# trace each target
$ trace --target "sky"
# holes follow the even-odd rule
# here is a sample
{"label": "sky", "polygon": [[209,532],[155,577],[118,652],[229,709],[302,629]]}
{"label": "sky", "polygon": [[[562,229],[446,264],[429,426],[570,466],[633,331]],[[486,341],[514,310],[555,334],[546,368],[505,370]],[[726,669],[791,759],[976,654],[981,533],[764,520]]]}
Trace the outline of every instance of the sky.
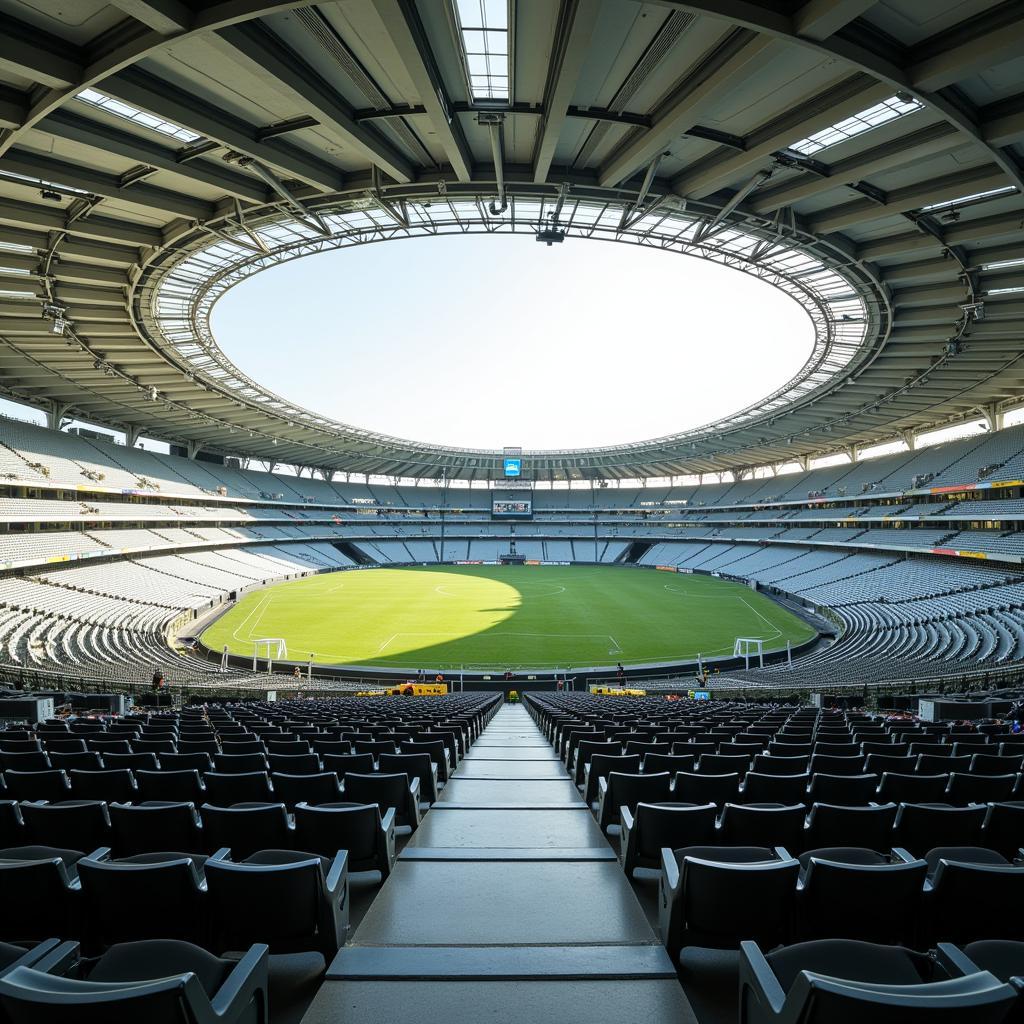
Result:
{"label": "sky", "polygon": [[561,245],[542,247],[530,235],[500,236],[469,235],[403,240],[314,255],[269,269],[235,286],[213,307],[212,330],[220,346],[243,371],[290,401],[347,423],[400,437],[461,447],[536,449],[604,445],[657,437],[713,421],[762,398],[789,379],[804,364],[813,343],[812,325],[801,307],[777,289],[746,274],[693,258],[627,244],[569,238]]}

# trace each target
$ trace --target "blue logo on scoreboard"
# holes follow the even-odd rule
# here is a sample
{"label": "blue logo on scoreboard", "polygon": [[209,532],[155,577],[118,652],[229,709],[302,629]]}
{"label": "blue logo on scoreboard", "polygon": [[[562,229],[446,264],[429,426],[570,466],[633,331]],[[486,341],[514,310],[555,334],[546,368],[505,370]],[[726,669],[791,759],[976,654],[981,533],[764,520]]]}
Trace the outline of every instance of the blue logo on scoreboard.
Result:
{"label": "blue logo on scoreboard", "polygon": [[522,462],[521,458],[504,458],[504,475],[506,478],[513,477],[517,477],[521,476]]}

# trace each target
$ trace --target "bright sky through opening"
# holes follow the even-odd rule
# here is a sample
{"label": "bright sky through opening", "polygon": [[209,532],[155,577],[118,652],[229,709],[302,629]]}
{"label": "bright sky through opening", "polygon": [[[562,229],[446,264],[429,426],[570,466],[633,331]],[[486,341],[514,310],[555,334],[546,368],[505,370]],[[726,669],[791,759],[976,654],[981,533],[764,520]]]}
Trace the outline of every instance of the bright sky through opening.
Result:
{"label": "bright sky through opening", "polygon": [[376,243],[295,260],[251,277],[227,293],[214,308],[211,325],[217,341],[243,371],[278,394],[305,407],[356,426],[415,440],[462,447],[498,448],[511,444],[533,449],[591,447],[657,437],[707,423],[758,401],[786,382],[804,364],[813,343],[813,328],[803,309],[787,295],[749,275],[698,259],[636,246],[571,238],[549,249],[528,236],[469,235]]}

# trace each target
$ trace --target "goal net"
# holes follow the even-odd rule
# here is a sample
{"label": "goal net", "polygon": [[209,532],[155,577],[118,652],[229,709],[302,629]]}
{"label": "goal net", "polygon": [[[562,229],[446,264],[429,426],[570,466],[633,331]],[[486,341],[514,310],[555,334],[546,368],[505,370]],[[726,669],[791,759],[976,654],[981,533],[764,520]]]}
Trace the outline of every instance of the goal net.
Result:
{"label": "goal net", "polygon": [[734,644],[733,657],[744,657],[745,665],[745,669],[749,669],[751,654],[754,654],[758,659],[759,663],[759,667],[764,667],[763,647],[763,642],[760,638],[742,637],[736,637]]}

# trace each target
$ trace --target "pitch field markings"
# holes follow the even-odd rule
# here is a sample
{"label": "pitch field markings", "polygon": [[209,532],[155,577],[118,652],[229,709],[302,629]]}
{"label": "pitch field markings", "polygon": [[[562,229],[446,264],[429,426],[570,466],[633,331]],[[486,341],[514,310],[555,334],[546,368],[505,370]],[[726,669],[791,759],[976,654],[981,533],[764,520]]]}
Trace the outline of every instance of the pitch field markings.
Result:
{"label": "pitch field markings", "polygon": [[[547,584],[540,583],[535,586],[547,586],[555,588],[546,593],[538,593],[529,591],[523,596],[532,597],[549,597],[556,596],[565,592],[567,587],[561,585]],[[445,585],[438,585],[433,588],[435,592],[442,596],[449,597],[464,598],[466,593],[451,593]]]}
{"label": "pitch field markings", "polygon": [[[693,659],[698,641],[705,657],[731,653],[734,636],[749,635],[769,643],[784,636],[802,640],[806,631],[784,608],[769,617],[755,606],[766,597],[743,598],[740,585],[728,580],[694,582],[692,590],[651,578],[654,574],[617,572],[613,569],[578,568],[555,576],[543,570],[469,570],[436,586],[437,571],[423,568],[430,576],[408,589],[418,570],[386,571],[312,583],[287,584],[269,593],[252,595],[252,604],[224,622],[219,640],[210,634],[214,650],[227,640],[237,653],[250,653],[264,621],[273,622],[266,628],[287,637],[293,656],[309,655],[324,663],[393,665],[414,664],[422,658],[450,667],[462,663],[480,666],[511,665],[531,667],[608,664],[615,658],[634,664]],[[563,624],[568,626],[618,624],[626,642],[606,633],[549,632],[546,627]],[[659,613],[655,592],[702,599],[681,609],[664,600]],[[592,588],[598,572],[616,587],[614,600],[601,605],[602,589]],[[388,636],[379,626],[450,625],[451,629],[400,630]],[[512,616],[526,629],[501,629],[499,622]],[[643,601],[655,600],[648,623]],[[555,604],[531,601],[540,597],[559,597]],[[454,605],[436,598],[463,598]],[[491,622],[472,618],[485,611]],[[419,599],[409,609],[406,598]]]}

